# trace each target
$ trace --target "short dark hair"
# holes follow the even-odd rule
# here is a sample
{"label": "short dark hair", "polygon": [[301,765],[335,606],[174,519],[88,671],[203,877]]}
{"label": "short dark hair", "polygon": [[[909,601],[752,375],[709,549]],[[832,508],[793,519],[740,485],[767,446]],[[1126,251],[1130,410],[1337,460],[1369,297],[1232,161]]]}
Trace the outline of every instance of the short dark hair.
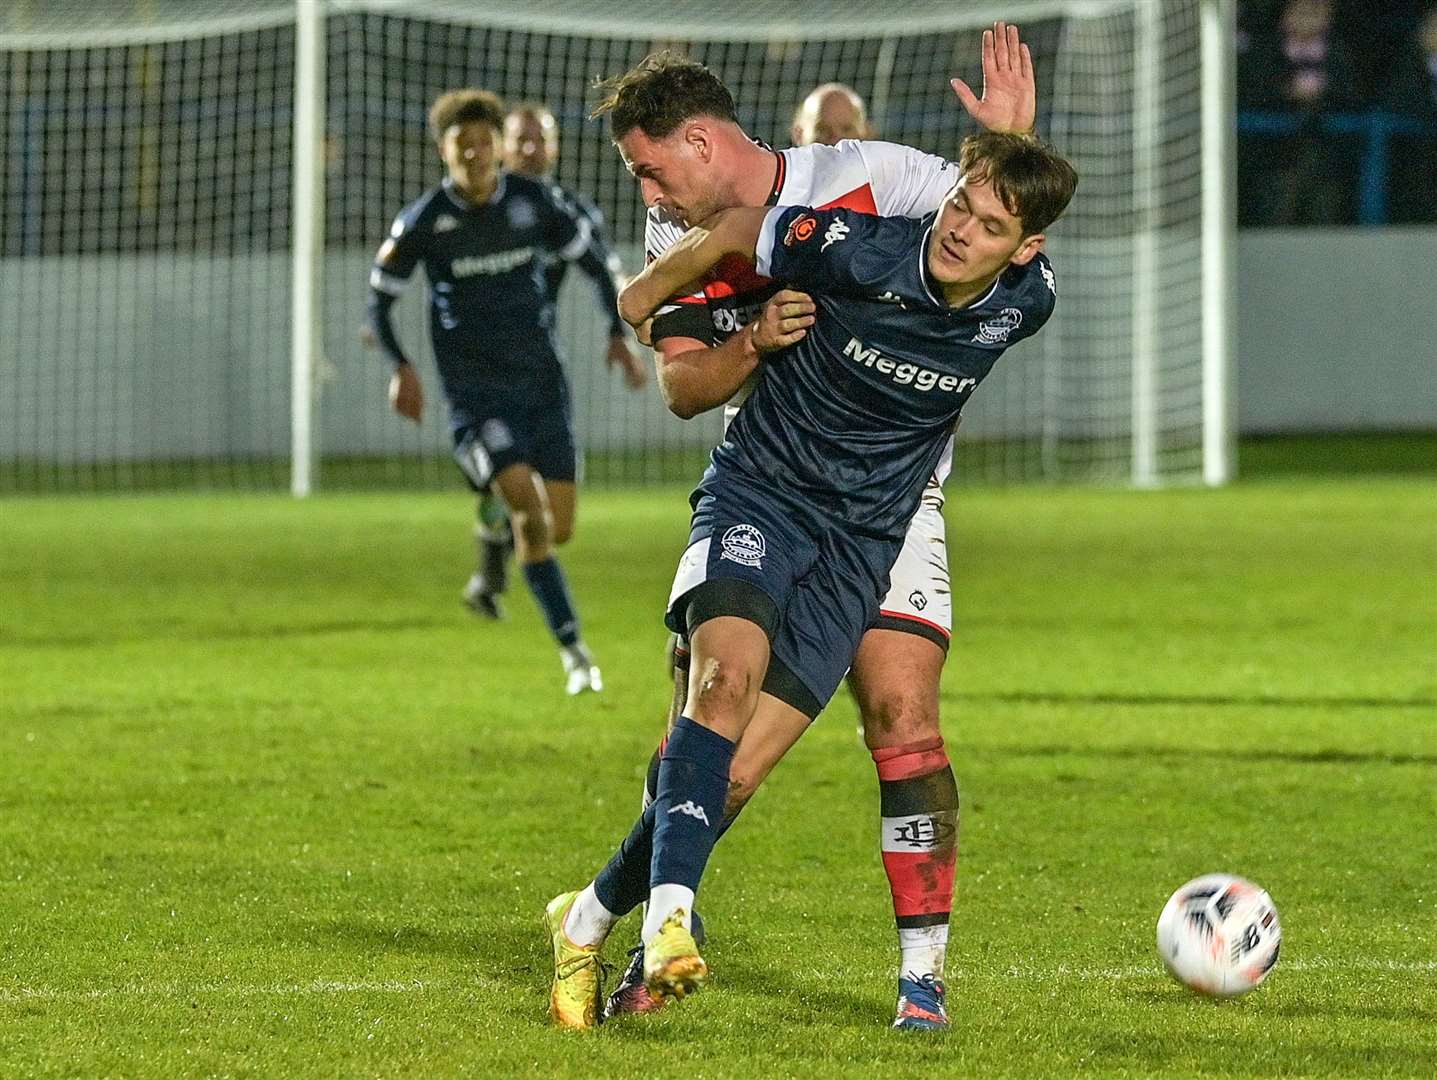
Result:
{"label": "short dark hair", "polygon": [[605,95],[590,113],[593,118],[608,113],[612,139],[618,140],[636,127],[650,138],[665,138],[686,121],[698,116],[710,116],[738,123],[733,97],[721,80],[702,64],[667,50],[650,55],[626,73],[597,83],[595,87]]}
{"label": "short dark hair", "polygon": [[441,141],[445,132],[453,125],[474,122],[486,123],[497,131],[503,131],[504,107],[502,100],[491,92],[470,88],[447,91],[436,98],[429,110],[429,126],[431,135],[436,142]]}
{"label": "short dark hair", "polygon": [[989,182],[1007,210],[1019,218],[1026,236],[1041,233],[1063,213],[1073,196],[1078,180],[1075,168],[1053,148],[1030,135],[986,131],[964,139],[960,150],[959,163],[962,175],[976,182]]}

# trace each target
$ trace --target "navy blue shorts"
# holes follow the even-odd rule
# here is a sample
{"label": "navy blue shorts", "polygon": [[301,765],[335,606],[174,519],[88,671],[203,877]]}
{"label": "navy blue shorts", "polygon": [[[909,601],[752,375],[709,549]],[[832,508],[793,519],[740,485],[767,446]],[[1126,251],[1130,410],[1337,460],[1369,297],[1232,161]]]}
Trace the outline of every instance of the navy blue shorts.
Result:
{"label": "navy blue shorts", "polygon": [[455,413],[453,425],[454,457],[472,488],[483,491],[494,476],[513,463],[527,463],[545,480],[574,482],[577,474],[577,456],[567,387],[560,381],[531,397],[495,393]]}
{"label": "navy blue shorts", "polygon": [[[690,601],[703,596],[704,616],[737,615],[759,623],[769,635],[772,654],[764,689],[813,717],[827,704],[847,673],[862,636],[877,617],[902,542],[853,535],[837,521],[788,498],[778,499],[750,484],[727,476],[711,483],[707,478],[695,506],[688,545],[678,567],[666,614],[667,626],[682,636],[687,633]],[[742,597],[754,589],[720,589],[707,583],[742,583],[757,588],[771,603],[758,612]]]}

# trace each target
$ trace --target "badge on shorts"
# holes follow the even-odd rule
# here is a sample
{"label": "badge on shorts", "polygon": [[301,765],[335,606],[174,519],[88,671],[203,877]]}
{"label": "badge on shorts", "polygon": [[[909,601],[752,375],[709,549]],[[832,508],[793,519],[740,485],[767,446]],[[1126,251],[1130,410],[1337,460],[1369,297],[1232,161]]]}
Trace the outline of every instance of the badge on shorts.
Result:
{"label": "badge on shorts", "polygon": [[747,524],[737,524],[726,530],[721,540],[722,553],[721,558],[754,568],[760,568],[762,559],[767,551],[765,541],[759,529]]}

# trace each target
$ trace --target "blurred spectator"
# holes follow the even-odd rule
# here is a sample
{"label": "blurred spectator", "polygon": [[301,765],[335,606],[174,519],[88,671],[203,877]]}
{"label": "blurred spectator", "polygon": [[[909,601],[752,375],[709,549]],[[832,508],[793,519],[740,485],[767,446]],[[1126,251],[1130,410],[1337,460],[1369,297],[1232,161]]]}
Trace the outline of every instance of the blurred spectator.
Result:
{"label": "blurred spectator", "polygon": [[1427,129],[1421,134],[1400,134],[1394,138],[1389,187],[1391,219],[1397,222],[1437,222],[1437,6],[1421,20],[1413,36],[1399,53],[1381,99],[1383,108],[1416,120]]}
{"label": "blurred spectator", "polygon": [[1345,43],[1333,32],[1333,0],[1286,0],[1280,7],[1275,33],[1262,39],[1254,37],[1247,56],[1256,73],[1245,85],[1248,106],[1297,115],[1301,125],[1297,134],[1282,137],[1266,136],[1244,140],[1239,166],[1240,220],[1242,224],[1278,226],[1345,223],[1353,220],[1359,139],[1355,136],[1336,136],[1322,129],[1321,114],[1361,108],[1354,64]]}

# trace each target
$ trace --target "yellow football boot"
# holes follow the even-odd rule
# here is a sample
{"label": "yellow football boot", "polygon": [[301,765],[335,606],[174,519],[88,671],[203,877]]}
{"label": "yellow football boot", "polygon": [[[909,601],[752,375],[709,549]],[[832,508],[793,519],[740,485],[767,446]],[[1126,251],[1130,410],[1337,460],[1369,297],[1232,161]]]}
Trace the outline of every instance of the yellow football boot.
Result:
{"label": "yellow football boot", "polygon": [[693,935],[684,924],[685,910],[676,908],[667,918],[654,938],[644,946],[644,978],[646,986],[652,996],[666,998],[681,998],[701,987],[708,976],[708,967],[700,955]]}
{"label": "yellow football boot", "polygon": [[600,946],[579,947],[570,941],[564,931],[565,920],[578,891],[562,893],[549,902],[544,912],[544,925],[551,938],[555,972],[551,994],[550,1019],[558,1026],[579,1030],[595,1028],[599,1022],[599,1010],[602,999]]}

